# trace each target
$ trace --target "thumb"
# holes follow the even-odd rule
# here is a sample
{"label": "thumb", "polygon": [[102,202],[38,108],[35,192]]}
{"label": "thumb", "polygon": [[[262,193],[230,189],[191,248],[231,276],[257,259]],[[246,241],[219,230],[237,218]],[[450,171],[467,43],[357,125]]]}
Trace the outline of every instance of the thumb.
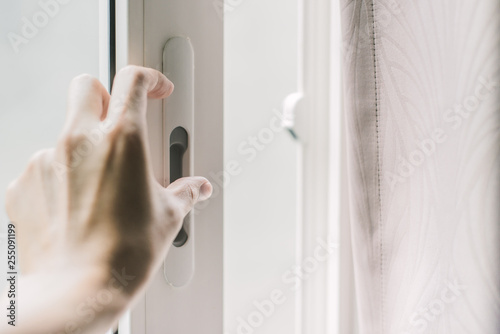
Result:
{"label": "thumb", "polygon": [[173,194],[175,197],[179,199],[182,204],[184,212],[182,213],[185,215],[193,208],[196,203],[203,201],[209,198],[212,194],[213,188],[210,182],[206,178],[202,177],[185,177],[177,180],[169,185],[166,190]]}

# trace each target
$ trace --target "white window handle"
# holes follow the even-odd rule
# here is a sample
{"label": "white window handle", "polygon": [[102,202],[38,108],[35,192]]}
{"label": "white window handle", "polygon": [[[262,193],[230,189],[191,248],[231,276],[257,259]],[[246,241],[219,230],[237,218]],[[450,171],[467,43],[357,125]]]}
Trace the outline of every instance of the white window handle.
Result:
{"label": "white window handle", "polygon": [[[194,154],[193,145],[194,131],[194,52],[190,40],[184,37],[173,37],[168,40],[165,46],[163,56],[163,72],[175,85],[174,93],[164,102],[164,123],[163,128],[165,141],[164,146],[164,183],[168,184],[180,177],[193,175]],[[187,285],[193,276],[194,272],[194,239],[195,233],[194,216],[191,212],[185,217],[181,231],[175,240],[164,262],[164,275],[168,283],[174,287],[181,287]]]}

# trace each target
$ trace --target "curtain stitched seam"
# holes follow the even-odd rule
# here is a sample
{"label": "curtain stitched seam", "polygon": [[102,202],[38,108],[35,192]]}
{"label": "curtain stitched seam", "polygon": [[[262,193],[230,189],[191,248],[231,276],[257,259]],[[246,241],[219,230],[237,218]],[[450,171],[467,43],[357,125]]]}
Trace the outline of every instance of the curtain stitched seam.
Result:
{"label": "curtain stitched seam", "polygon": [[375,122],[376,142],[377,174],[377,179],[379,214],[379,241],[380,263],[380,284],[381,294],[380,298],[381,308],[380,319],[381,333],[384,333],[385,325],[384,313],[385,311],[385,304],[384,300],[385,296],[384,271],[383,237],[382,211],[381,188],[381,177],[380,173],[381,171],[380,148],[380,129],[379,124],[380,120],[379,97],[378,69],[377,56],[377,44],[375,2],[377,0],[371,0],[372,31],[372,44],[373,50],[374,72],[374,80],[375,88],[374,86],[375,102]]}

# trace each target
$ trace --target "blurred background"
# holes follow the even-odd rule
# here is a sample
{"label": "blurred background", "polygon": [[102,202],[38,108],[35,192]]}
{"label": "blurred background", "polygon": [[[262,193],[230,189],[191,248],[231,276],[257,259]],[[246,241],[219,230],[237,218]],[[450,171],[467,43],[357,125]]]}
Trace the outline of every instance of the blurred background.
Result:
{"label": "blurred background", "polygon": [[[0,83],[0,182],[1,222],[0,226],[2,259],[6,259],[5,233],[8,220],[4,210],[5,190],[9,183],[21,174],[31,156],[38,150],[54,146],[64,123],[65,117],[67,88],[72,78],[83,73],[88,73],[96,77],[100,76],[99,49],[100,44],[99,29],[98,1],[74,1],[62,7],[50,17],[37,0],[24,0],[22,1],[1,1],[0,6],[0,61],[0,72],[2,77]],[[6,260],[0,262],[0,285],[4,288]],[[39,21],[38,26],[33,23],[33,17]]]}

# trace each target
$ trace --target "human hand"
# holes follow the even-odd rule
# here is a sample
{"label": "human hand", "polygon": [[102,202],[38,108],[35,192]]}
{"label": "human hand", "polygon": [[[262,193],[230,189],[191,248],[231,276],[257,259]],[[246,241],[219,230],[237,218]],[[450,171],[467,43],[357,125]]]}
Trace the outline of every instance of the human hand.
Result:
{"label": "human hand", "polygon": [[[170,246],[181,227],[183,218],[197,202],[208,198],[213,190],[210,183],[203,177],[181,178],[164,189],[154,178],[149,155],[145,112],[148,98],[162,99],[173,93],[173,84],[157,70],[130,66],[117,73],[111,97],[99,81],[86,75],[74,78],[69,90],[68,114],[64,130],[55,149],[43,150],[33,157],[24,173],[12,183],[7,192],[6,207],[9,217],[16,227],[19,247],[20,265],[26,277],[39,277],[25,289],[38,291],[36,286],[50,281],[50,275],[60,280],[64,278],[63,291],[85,286],[85,294],[92,294],[112,279],[112,272],[124,273],[133,278],[120,292],[102,313],[108,313],[107,320],[99,325],[103,328],[121,312],[147,284],[162,263]],[[29,307],[20,302],[20,318],[27,322],[39,317],[37,306],[50,305],[50,300],[38,302],[27,300]],[[78,307],[78,296],[64,302],[65,308]],[[86,319],[75,320],[80,328],[97,328],[86,324]],[[50,327],[53,332],[59,329]]]}

